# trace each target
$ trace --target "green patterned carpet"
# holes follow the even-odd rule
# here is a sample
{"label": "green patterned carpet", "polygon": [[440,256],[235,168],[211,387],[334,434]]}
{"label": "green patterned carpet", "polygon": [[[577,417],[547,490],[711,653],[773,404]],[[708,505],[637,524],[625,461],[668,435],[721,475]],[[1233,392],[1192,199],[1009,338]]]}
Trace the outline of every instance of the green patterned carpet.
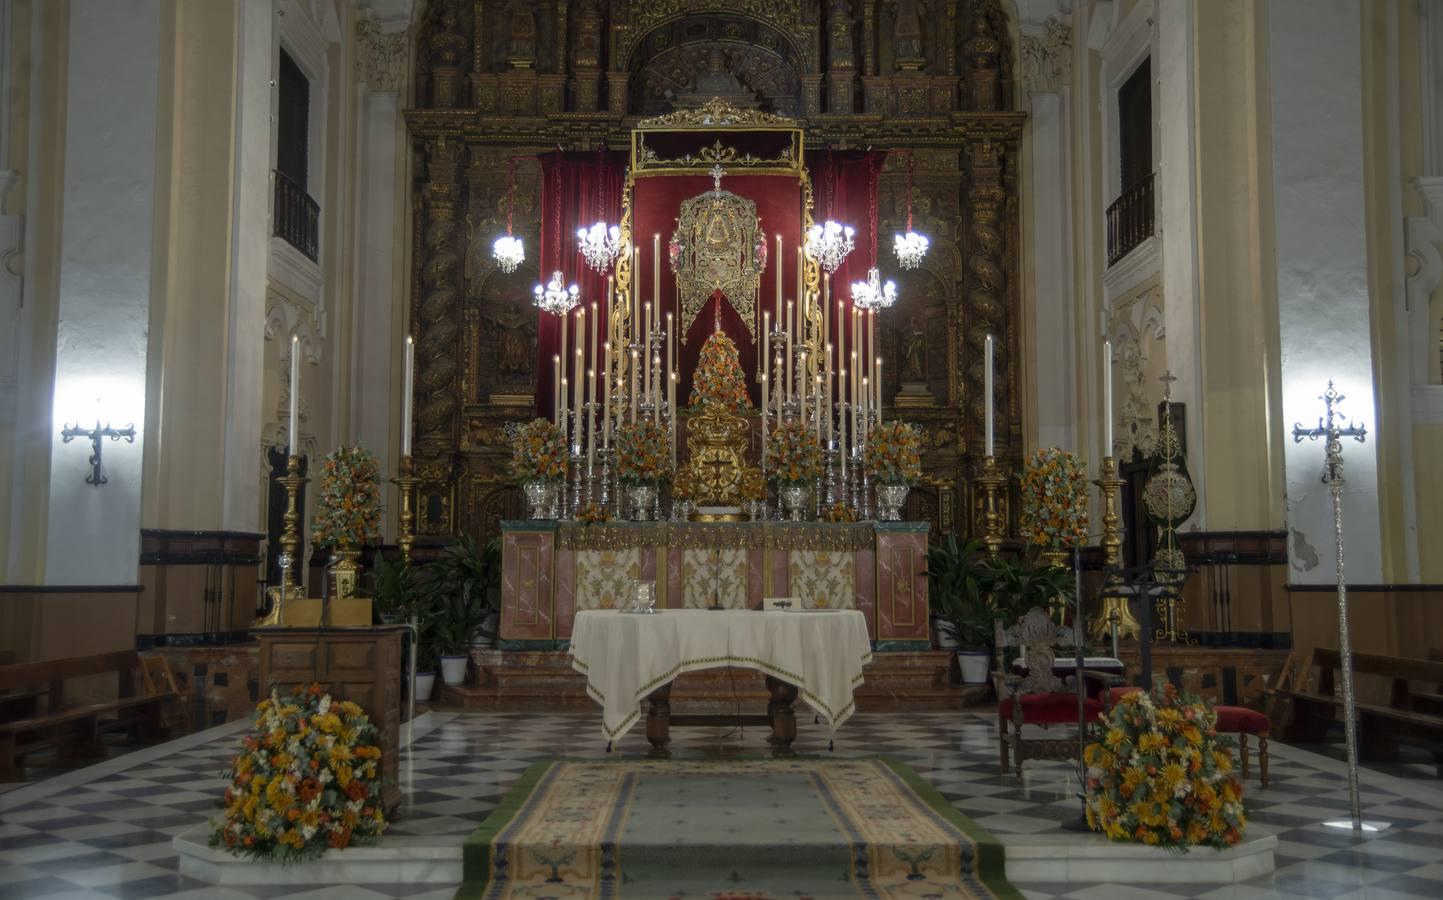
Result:
{"label": "green patterned carpet", "polygon": [[464,846],[465,879],[457,898],[668,897],[754,898],[805,897],[976,897],[1021,898],[1005,881],[1002,845],[960,813],[907,766],[885,759],[686,760],[548,761],[533,766]]}

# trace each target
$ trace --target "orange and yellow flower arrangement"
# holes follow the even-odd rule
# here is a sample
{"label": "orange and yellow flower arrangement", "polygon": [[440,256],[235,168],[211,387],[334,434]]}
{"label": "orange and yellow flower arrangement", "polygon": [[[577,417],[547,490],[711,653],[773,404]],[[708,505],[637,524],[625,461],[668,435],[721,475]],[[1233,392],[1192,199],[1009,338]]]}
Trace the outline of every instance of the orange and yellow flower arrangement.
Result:
{"label": "orange and yellow flower arrangement", "polygon": [[517,428],[512,441],[513,456],[511,463],[512,475],[519,481],[558,481],[565,478],[567,471],[567,450],[562,428],[546,418],[537,418]]}
{"label": "orange and yellow flower arrangement", "polygon": [[799,419],[790,419],[779,422],[768,437],[767,456],[767,472],[781,484],[810,484],[821,473],[822,455],[814,431]]}
{"label": "orange and yellow flower arrangement", "polygon": [[615,444],[619,479],[624,485],[661,485],[670,479],[670,436],[665,428],[648,418],[639,418],[636,422],[622,426],[616,431]]}
{"label": "orange and yellow flower arrangement", "polygon": [[349,701],[335,701],[318,683],[291,697],[272,696],[258,705],[255,731],[244,739],[244,748],[230,768],[231,785],[225,790],[223,819],[214,824],[209,843],[238,855],[283,862],[294,862],[319,856],[326,850],[373,842],[387,827],[381,800],[382,788],[380,734],[359,705]]}
{"label": "orange and yellow flower arrangement", "polygon": [[714,331],[702,346],[693,378],[691,405],[698,408],[708,403],[717,403],[734,413],[749,409],[750,403],[736,345],[724,332]]}
{"label": "orange and yellow flower arrangement", "polygon": [[899,421],[877,424],[868,432],[864,462],[874,481],[883,485],[909,485],[921,478],[920,455],[920,440],[917,430],[912,426]]}
{"label": "orange and yellow flower arrangement", "polygon": [[365,448],[342,446],[326,457],[322,469],[317,507],[312,523],[312,539],[317,546],[359,546],[379,537],[382,507],[380,502],[379,471],[373,455]]}
{"label": "orange and yellow flower arrangement", "polygon": [[1089,826],[1114,841],[1145,843],[1184,851],[1193,846],[1224,848],[1240,843],[1247,823],[1241,784],[1233,768],[1232,739],[1216,734],[1216,712],[1205,702],[1168,684],[1149,695],[1145,692],[1128,693],[1103,718],[1105,737],[1085,748],[1086,778],[1086,818]]}
{"label": "orange and yellow flower arrangement", "polygon": [[1042,448],[1027,456],[1021,481],[1021,511],[1019,519],[1019,534],[1030,543],[1046,550],[1062,550],[1086,543],[1088,528],[1086,467],[1073,452],[1055,448]]}

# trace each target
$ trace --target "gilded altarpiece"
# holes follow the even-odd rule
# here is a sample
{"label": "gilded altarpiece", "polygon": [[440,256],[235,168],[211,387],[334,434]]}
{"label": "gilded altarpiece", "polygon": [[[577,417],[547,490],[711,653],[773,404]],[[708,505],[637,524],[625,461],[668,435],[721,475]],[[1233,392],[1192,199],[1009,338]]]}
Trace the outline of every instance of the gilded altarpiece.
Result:
{"label": "gilded altarpiece", "polygon": [[[1016,52],[1001,0],[658,0],[654,2],[432,0],[415,32],[414,108],[406,112],[417,174],[412,200],[411,329],[418,341],[415,393],[419,533],[440,538],[466,531],[482,538],[499,534],[499,521],[521,516],[520,494],[507,476],[507,425],[535,415],[538,320],[528,298],[538,279],[542,216],[539,154],[561,147],[574,151],[627,148],[640,118],[697,108],[718,96],[737,108],[785,116],[804,132],[807,147],[887,150],[876,199],[882,270],[898,282],[903,299],[879,319],[878,340],[884,360],[884,405],[924,429],[924,481],[913,490],[903,518],[928,521],[935,531],[978,531],[980,500],[972,486],[982,444],[982,344],[989,332],[996,337],[997,454],[1012,483],[1020,466],[1018,176],[1023,113],[1013,111]],[[922,269],[899,273],[888,244],[907,215],[910,153],[912,218],[933,243]],[[488,250],[509,220],[527,246],[527,261],[513,274],[499,272]]]}

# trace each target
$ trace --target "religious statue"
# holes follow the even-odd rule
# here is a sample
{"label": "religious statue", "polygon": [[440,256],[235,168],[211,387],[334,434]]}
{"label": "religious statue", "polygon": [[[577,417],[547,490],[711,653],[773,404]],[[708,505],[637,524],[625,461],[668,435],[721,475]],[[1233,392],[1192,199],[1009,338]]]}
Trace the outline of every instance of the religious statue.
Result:
{"label": "religious statue", "polygon": [[1000,46],[984,14],[978,13],[973,21],[973,33],[963,45],[964,53],[972,68],[970,80],[973,94],[973,109],[977,111],[993,111],[997,109],[997,87]]}
{"label": "religious statue", "polygon": [[459,33],[459,18],[453,2],[440,6],[436,30],[431,34],[428,41],[433,70],[433,103],[441,108],[452,108],[457,104],[460,67],[468,45],[466,38]]}
{"label": "religious statue", "polygon": [[719,46],[714,46],[709,49],[707,70],[696,76],[691,92],[674,98],[673,104],[678,108],[699,108],[712,98],[719,98],[738,108],[755,108],[759,103],[754,92],[746,88],[735,74],[727,67],[725,55]]}
{"label": "religious statue", "polygon": [[506,7],[507,19],[509,23],[507,61],[515,69],[528,69],[534,65],[537,53],[537,32],[536,19],[533,9],[533,0],[508,0]]}
{"label": "religious statue", "polygon": [[918,12],[918,0],[895,0],[894,9],[893,45],[894,57],[898,69],[902,71],[919,71],[925,63],[922,42],[922,32]]}
{"label": "religious statue", "polygon": [[910,318],[906,337],[903,363],[901,369],[901,379],[906,380],[925,381],[927,376],[926,367],[926,353],[927,333],[919,324],[915,315]]}
{"label": "religious statue", "polygon": [[720,291],[739,315],[751,334],[756,332],[756,296],[765,264],[765,236],[761,232],[755,202],[720,189],[720,182],[724,172],[718,167],[713,169],[714,190],[683,201],[677,220],[677,227],[669,243],[671,267],[676,276],[679,306],[681,311],[679,331],[684,335],[716,291]]}
{"label": "religious statue", "polygon": [[489,317],[497,329],[497,370],[504,377],[525,376],[531,374],[535,327],[535,315],[525,313],[513,297],[507,301],[504,310]]}
{"label": "religious statue", "polygon": [[850,0],[832,0],[830,5],[829,24],[830,69],[849,69],[854,67],[853,58],[853,44],[852,31],[853,23]]}

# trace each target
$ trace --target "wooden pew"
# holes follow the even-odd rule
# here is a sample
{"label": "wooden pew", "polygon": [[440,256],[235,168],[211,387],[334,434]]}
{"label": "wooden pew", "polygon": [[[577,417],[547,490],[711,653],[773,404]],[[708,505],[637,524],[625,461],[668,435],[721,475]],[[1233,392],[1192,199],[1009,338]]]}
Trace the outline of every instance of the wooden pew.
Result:
{"label": "wooden pew", "polygon": [[[168,704],[178,701],[184,706],[185,695],[179,691],[163,657],[142,657],[134,651],[122,651],[91,656],[0,666],[0,692],[17,697],[27,696],[39,702],[12,707],[0,703],[0,782],[19,780],[21,758],[42,748],[55,747],[76,756],[91,756],[99,751],[99,734],[121,728],[159,738],[165,734],[164,710]],[[118,676],[118,696],[113,700],[91,703],[70,702],[66,694],[67,680],[112,673]],[[143,693],[137,693],[136,671],[141,673]]]}
{"label": "wooden pew", "polygon": [[[1388,679],[1389,697],[1387,704],[1357,702],[1360,754],[1374,760],[1396,760],[1399,742],[1419,744],[1433,749],[1443,778],[1443,696],[1438,693],[1438,685],[1443,682],[1443,661],[1356,653],[1352,655],[1355,686],[1359,676]],[[1316,647],[1311,658],[1312,676],[1305,682],[1276,690],[1277,697],[1291,702],[1293,715],[1288,734],[1290,740],[1313,742],[1324,741],[1329,724],[1342,719],[1343,702],[1340,693],[1340,676],[1334,675],[1342,663],[1337,650]]]}

